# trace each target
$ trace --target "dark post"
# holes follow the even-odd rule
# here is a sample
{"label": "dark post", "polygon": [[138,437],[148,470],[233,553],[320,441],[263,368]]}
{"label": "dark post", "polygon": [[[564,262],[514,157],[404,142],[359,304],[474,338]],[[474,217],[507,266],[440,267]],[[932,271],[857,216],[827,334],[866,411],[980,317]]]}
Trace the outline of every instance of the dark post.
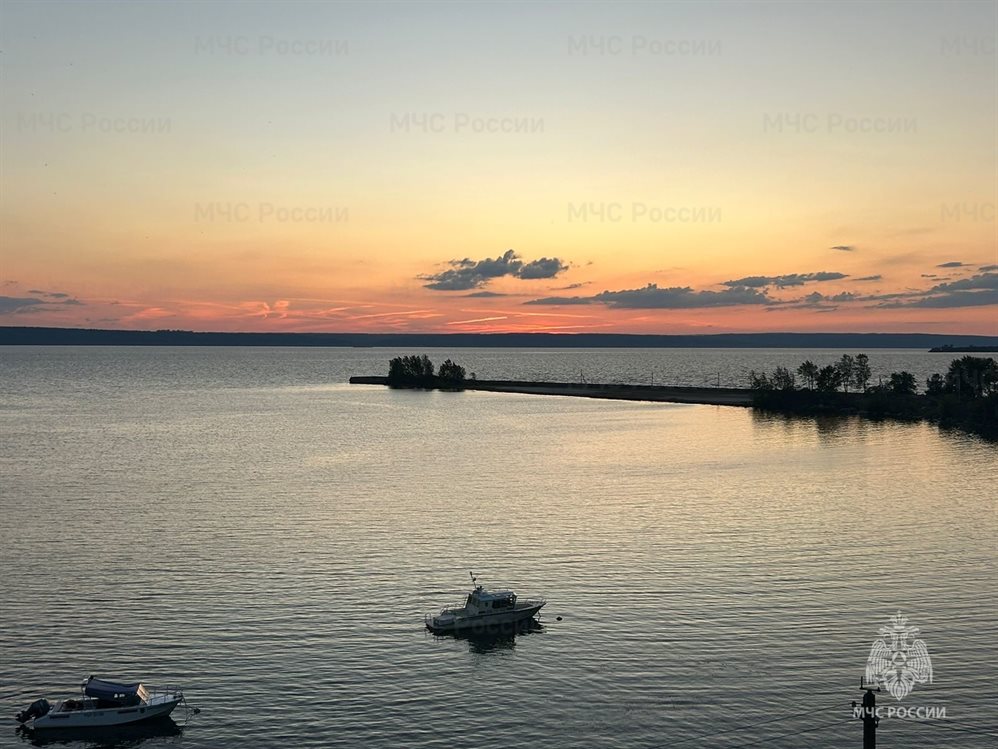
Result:
{"label": "dark post", "polygon": [[[876,715],[876,699],[873,685],[866,685],[861,682],[861,688],[865,689],[865,693],[862,700],[861,718],[863,722],[863,749],[876,749],[876,730],[879,720]],[[855,700],[851,705],[856,706]]]}

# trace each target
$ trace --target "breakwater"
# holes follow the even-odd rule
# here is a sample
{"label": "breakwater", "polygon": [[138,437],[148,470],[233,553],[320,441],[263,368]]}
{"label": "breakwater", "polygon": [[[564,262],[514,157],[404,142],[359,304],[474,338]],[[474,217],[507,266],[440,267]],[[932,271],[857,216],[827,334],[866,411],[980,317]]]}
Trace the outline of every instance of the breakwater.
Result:
{"label": "breakwater", "polygon": [[[748,389],[735,388],[689,387],[621,384],[578,383],[506,380],[466,380],[460,389],[496,392],[583,397],[610,399],[751,407],[754,393]],[[388,378],[384,376],[354,376],[349,379],[350,384],[388,385]]]}

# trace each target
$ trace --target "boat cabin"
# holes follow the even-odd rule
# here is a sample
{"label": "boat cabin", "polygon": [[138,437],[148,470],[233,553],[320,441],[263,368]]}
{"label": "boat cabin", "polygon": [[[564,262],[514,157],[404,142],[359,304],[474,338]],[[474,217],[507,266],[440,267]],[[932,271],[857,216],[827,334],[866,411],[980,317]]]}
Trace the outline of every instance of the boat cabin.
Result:
{"label": "boat cabin", "polygon": [[487,592],[479,585],[468,595],[465,607],[468,612],[483,612],[500,611],[515,608],[516,596],[512,591],[503,591]]}
{"label": "boat cabin", "polygon": [[140,683],[123,684],[97,679],[91,676],[81,685],[84,701],[92,701],[95,707],[101,708],[116,707],[126,707],[144,704],[148,699],[148,693],[145,687]]}

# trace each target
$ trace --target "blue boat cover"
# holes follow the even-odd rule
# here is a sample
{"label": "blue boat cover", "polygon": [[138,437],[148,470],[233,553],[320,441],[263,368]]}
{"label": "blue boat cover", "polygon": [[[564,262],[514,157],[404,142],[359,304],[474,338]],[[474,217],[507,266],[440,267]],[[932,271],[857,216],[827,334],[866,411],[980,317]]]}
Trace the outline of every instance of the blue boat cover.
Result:
{"label": "blue boat cover", "polygon": [[124,697],[132,697],[136,696],[142,683],[123,684],[97,679],[91,677],[86,683],[85,690],[85,695],[93,698],[110,700],[121,699]]}

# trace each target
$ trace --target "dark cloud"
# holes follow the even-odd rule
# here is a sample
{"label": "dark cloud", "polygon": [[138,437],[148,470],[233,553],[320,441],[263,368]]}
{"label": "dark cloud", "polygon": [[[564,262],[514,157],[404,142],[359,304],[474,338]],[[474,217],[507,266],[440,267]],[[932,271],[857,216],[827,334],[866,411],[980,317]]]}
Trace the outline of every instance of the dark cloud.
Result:
{"label": "dark cloud", "polygon": [[935,267],[940,268],[955,268],[964,267],[965,263],[958,261],[951,261],[939,264]]}
{"label": "dark cloud", "polygon": [[540,259],[524,264],[520,269],[517,275],[522,279],[542,279],[555,277],[557,274],[567,270],[567,265],[557,258],[540,258]]}
{"label": "dark cloud", "polygon": [[798,286],[811,282],[821,282],[837,280],[848,278],[847,274],[823,271],[821,272],[798,274],[798,273],[775,276],[751,276],[723,282],[722,286],[739,287],[762,288],[770,286],[776,286],[780,288],[794,286]]}
{"label": "dark cloud", "polygon": [[0,296],[0,314],[18,313],[31,311],[39,305],[45,304],[44,300],[33,298],[24,298],[4,296]]}
{"label": "dark cloud", "polygon": [[439,273],[419,276],[421,280],[428,281],[424,286],[432,290],[451,291],[469,290],[480,288],[496,278],[507,276],[530,279],[552,278],[568,268],[559,258],[544,258],[526,263],[512,250],[507,250],[504,254],[494,259],[487,259],[476,261],[469,258],[449,261],[450,268]]}
{"label": "dark cloud", "polygon": [[596,299],[613,307],[636,308],[690,308],[732,306],[751,304],[767,304],[772,301],[765,293],[755,289],[744,287],[735,287],[719,291],[695,291],[689,287],[678,287],[660,288],[654,283],[640,289],[611,292],[605,291],[596,295]]}
{"label": "dark cloud", "polygon": [[18,297],[0,296],[0,314],[20,314],[39,311],[52,305],[84,306],[83,302],[62,293],[54,294],[34,290],[29,292],[48,296],[47,300],[34,297]]}
{"label": "dark cloud", "polygon": [[[607,290],[591,296],[554,296],[530,300],[524,303],[531,305],[583,305],[602,304],[612,308],[635,309],[688,309],[750,305],[762,305],[769,311],[792,309],[807,309],[817,312],[831,312],[844,303],[872,302],[874,307],[887,308],[913,307],[928,308],[971,307],[998,304],[998,273],[983,273],[951,282],[938,283],[926,290],[911,289],[892,293],[864,295],[849,290],[829,295],[816,291],[797,298],[786,300],[770,297],[764,286],[796,286],[811,281],[835,280],[847,276],[837,273],[822,272],[773,277],[748,277],[740,286],[733,281],[725,282],[722,291],[696,290],[690,287],[660,287],[652,282],[643,288],[613,291]],[[856,279],[863,281],[881,280],[880,274]]]}
{"label": "dark cloud", "polygon": [[858,282],[878,281],[882,280],[883,276],[879,274],[875,274],[877,275],[873,275],[856,278],[854,280]]}
{"label": "dark cloud", "polygon": [[881,301],[916,298],[924,295],[927,292],[921,291],[907,291],[903,292],[899,292],[871,295],[856,297],[855,301]]}
{"label": "dark cloud", "polygon": [[986,290],[984,291],[953,291],[942,295],[922,297],[914,300],[883,303],[877,306],[893,308],[901,307],[924,308],[946,308],[969,307],[992,305],[998,305],[998,290]]}
{"label": "dark cloud", "polygon": [[590,297],[551,297],[529,301],[525,304],[549,305],[604,304],[613,308],[640,309],[684,309],[765,304],[769,304],[773,302],[765,293],[753,288],[741,287],[729,288],[721,291],[695,290],[690,287],[675,287],[661,288],[656,284],[649,284],[644,288],[615,291],[605,291]]}
{"label": "dark cloud", "polygon": [[556,290],[572,290],[585,287],[591,284],[591,281],[584,282],[573,283],[563,287],[556,287],[555,291]]}
{"label": "dark cloud", "polygon": [[70,295],[66,293],[58,292],[50,292],[42,290],[34,289],[29,289],[28,293],[37,295],[44,296],[54,299],[65,299],[70,297]]}
{"label": "dark cloud", "polygon": [[597,301],[595,297],[585,297],[576,296],[572,297],[548,297],[531,300],[523,303],[529,305],[582,305],[593,304]]}
{"label": "dark cloud", "polygon": [[775,311],[787,309],[796,309],[805,308],[817,310],[828,310],[837,309],[837,306],[830,306],[834,303],[849,302],[857,300],[860,296],[852,292],[843,292],[832,295],[825,295],[819,292],[813,292],[801,298],[783,301],[772,301],[767,311]]}
{"label": "dark cloud", "polygon": [[960,307],[972,307],[998,304],[998,273],[983,273],[974,276],[947,283],[940,283],[923,292],[912,292],[901,294],[866,297],[867,300],[876,300],[882,302],[876,306],[885,307],[951,308]]}
{"label": "dark cloud", "polygon": [[998,265],[987,265],[979,267],[979,270],[986,272],[994,271],[998,271]]}
{"label": "dark cloud", "polygon": [[849,245],[836,245],[838,246],[833,246],[829,249],[847,252],[851,252],[855,251],[856,247]]}
{"label": "dark cloud", "polygon": [[482,286],[495,278],[516,274],[523,264],[513,250],[508,250],[503,255],[493,259],[474,261],[468,258],[449,261],[450,269],[434,274],[419,277],[430,282],[423,285],[430,289],[447,291],[458,290],[471,290]]}
{"label": "dark cloud", "polygon": [[927,293],[934,293],[947,292],[961,290],[982,290],[980,289],[993,290],[998,289],[998,273],[983,273],[966,278],[948,283],[938,284],[930,289]]}
{"label": "dark cloud", "polygon": [[846,302],[855,300],[858,295],[852,292],[843,292],[833,295],[824,295],[818,292],[814,292],[802,298],[807,302],[811,303],[824,302]]}
{"label": "dark cloud", "polygon": [[503,293],[486,290],[482,290],[480,291],[474,292],[464,295],[466,297],[480,298],[503,297],[508,295]]}

